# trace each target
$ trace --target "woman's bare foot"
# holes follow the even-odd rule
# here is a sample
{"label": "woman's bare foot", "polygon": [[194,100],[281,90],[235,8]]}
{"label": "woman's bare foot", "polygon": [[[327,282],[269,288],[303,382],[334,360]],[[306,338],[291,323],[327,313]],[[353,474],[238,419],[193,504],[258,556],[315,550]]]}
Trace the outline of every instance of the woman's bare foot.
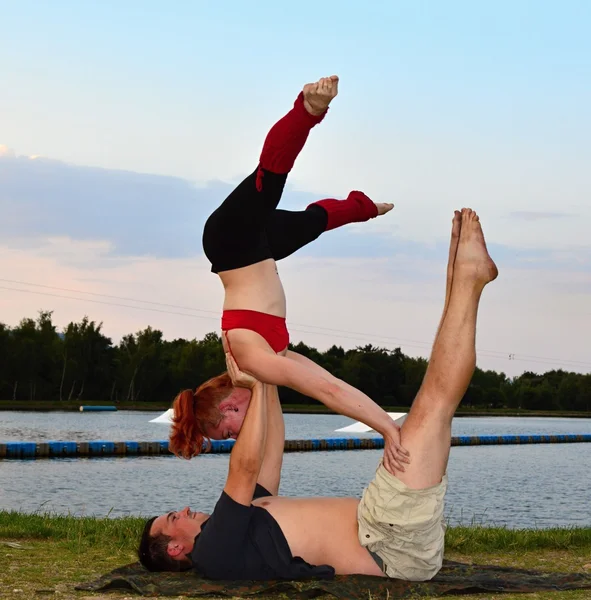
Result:
{"label": "woman's bare foot", "polygon": [[394,208],[394,204],[390,203],[375,203],[376,206],[378,211],[378,215],[376,216],[380,216],[385,214],[389,212]]}
{"label": "woman's bare foot", "polygon": [[304,105],[309,114],[315,116],[321,116],[327,109],[331,101],[335,98],[338,93],[338,84],[339,80],[338,76],[334,76],[322,78],[318,81],[314,83],[306,84],[303,89],[304,101]]}
{"label": "woman's bare foot", "polygon": [[[475,211],[465,208],[461,212],[461,223],[453,272],[453,281],[472,282],[483,286],[497,278],[498,270],[494,262],[488,253],[479,218]],[[454,216],[454,227],[456,226]]]}

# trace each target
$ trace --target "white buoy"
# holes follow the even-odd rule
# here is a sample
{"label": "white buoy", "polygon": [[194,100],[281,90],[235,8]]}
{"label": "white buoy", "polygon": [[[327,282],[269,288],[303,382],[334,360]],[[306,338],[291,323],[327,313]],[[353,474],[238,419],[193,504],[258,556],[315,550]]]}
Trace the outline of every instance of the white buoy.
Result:
{"label": "white buoy", "polygon": [[172,419],[174,415],[174,410],[171,408],[159,416],[149,421],[151,423],[155,423],[172,424]]}
{"label": "white buoy", "polygon": [[[339,429],[335,430],[336,432],[351,433],[364,433],[374,431],[371,427],[359,421],[352,424]],[[408,413],[387,413],[398,425],[402,425]]]}
{"label": "white buoy", "polygon": [[[336,432],[349,433],[364,433],[373,431],[373,429],[367,425],[361,422],[356,422],[352,424],[336,430]],[[170,408],[159,416],[149,421],[150,423],[171,424],[174,413],[174,409]],[[387,413],[398,425],[402,425],[408,413]]]}

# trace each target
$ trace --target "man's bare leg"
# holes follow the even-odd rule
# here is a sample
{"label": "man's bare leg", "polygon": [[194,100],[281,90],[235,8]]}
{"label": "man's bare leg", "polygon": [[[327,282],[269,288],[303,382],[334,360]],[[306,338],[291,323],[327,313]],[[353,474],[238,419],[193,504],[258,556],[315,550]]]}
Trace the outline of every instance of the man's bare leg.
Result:
{"label": "man's bare leg", "polygon": [[498,271],[488,253],[478,217],[471,209],[463,209],[461,215],[461,226],[454,265],[448,305],[432,353],[425,377],[401,430],[401,445],[410,452],[411,461],[404,472],[399,472],[395,475],[410,488],[421,489],[439,484],[446,471],[450,448],[452,418],[466,391],[474,371],[476,362],[475,339],[477,314],[480,297],[485,285],[496,278]]}
{"label": "man's bare leg", "polygon": [[435,340],[437,339],[447,312],[451,292],[453,276],[453,270],[458,246],[461,227],[461,212],[455,209],[452,224],[452,229],[451,238],[447,268],[446,281],[446,288],[443,313],[436,333]]}

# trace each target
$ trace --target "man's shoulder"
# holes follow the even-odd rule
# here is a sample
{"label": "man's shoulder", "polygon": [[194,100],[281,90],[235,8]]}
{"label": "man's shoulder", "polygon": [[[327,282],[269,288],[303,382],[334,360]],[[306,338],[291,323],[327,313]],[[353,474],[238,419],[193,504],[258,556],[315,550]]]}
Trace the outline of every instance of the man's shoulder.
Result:
{"label": "man's shoulder", "polygon": [[237,502],[228,494],[223,490],[211,515],[202,525],[201,533],[196,538],[195,547],[201,547],[205,544],[209,544],[221,537],[223,539],[234,532],[237,534],[239,530],[246,531],[254,508],[251,504],[247,506]]}
{"label": "man's shoulder", "polygon": [[223,490],[210,517],[209,521],[219,521],[222,514],[227,517],[228,513],[244,516],[248,515],[252,510],[252,504],[246,505],[240,503],[236,501],[226,492]]}
{"label": "man's shoulder", "polygon": [[251,522],[251,516],[254,509],[253,505],[245,506],[235,501],[226,492],[222,493],[210,517],[203,523],[201,531],[196,537],[191,554],[195,567],[206,572],[211,564],[219,560],[225,555],[227,559],[234,551],[240,551]]}

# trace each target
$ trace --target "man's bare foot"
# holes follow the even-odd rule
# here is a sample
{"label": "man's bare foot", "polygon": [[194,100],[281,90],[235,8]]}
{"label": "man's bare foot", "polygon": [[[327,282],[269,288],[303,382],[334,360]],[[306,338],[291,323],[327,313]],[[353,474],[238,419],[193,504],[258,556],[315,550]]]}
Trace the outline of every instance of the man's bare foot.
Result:
{"label": "man's bare foot", "polygon": [[338,76],[334,76],[322,78],[318,81],[314,83],[306,84],[303,89],[304,101],[304,106],[309,113],[314,116],[321,116],[327,109],[331,101],[335,98],[338,93],[338,84],[339,80]]}
{"label": "man's bare foot", "polygon": [[478,215],[473,210],[465,208],[461,212],[461,222],[459,239],[453,269],[453,281],[472,281],[483,286],[497,278],[498,272],[497,267],[488,252]]}
{"label": "man's bare foot", "polygon": [[390,203],[375,203],[376,206],[378,211],[378,216],[384,215],[385,214],[389,212],[394,208],[394,204]]}

